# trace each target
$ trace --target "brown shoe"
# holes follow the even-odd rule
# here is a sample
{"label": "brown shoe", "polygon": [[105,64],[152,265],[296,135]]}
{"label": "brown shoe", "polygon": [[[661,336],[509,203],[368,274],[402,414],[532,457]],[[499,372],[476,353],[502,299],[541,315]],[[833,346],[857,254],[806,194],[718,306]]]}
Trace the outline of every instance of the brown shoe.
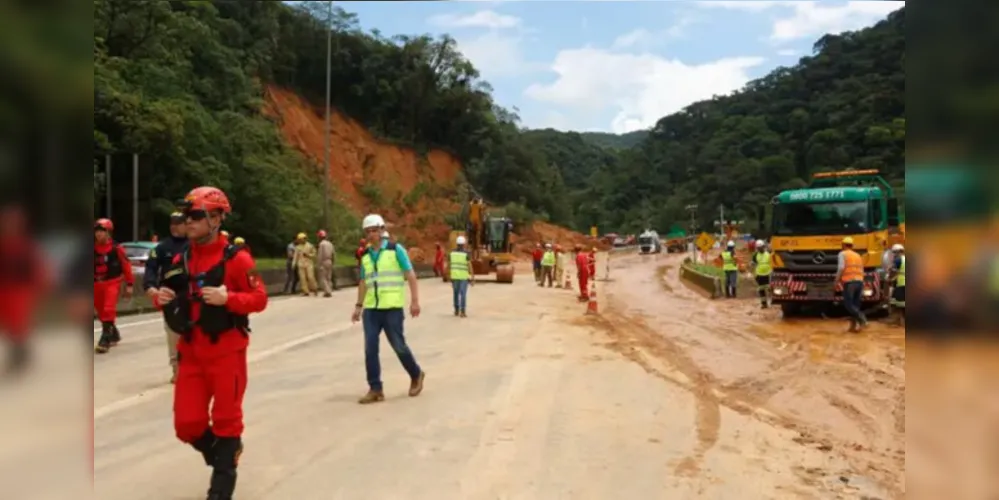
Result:
{"label": "brown shoe", "polygon": [[425,376],[425,372],[421,372],[418,378],[411,382],[411,386],[409,392],[409,397],[414,397],[418,396],[422,392],[424,383]]}
{"label": "brown shoe", "polygon": [[385,397],[383,391],[369,391],[367,394],[358,400],[358,403],[364,405],[371,404],[384,401]]}

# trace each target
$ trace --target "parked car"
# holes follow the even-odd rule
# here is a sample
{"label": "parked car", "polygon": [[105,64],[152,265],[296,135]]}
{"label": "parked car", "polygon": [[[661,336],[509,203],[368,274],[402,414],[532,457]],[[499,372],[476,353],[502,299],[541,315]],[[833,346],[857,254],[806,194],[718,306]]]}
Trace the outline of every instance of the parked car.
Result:
{"label": "parked car", "polygon": [[133,273],[137,282],[141,282],[144,275],[145,267],[147,261],[152,250],[156,247],[157,243],[149,241],[142,241],[138,242],[129,242],[121,243],[121,246],[124,250],[131,264]]}

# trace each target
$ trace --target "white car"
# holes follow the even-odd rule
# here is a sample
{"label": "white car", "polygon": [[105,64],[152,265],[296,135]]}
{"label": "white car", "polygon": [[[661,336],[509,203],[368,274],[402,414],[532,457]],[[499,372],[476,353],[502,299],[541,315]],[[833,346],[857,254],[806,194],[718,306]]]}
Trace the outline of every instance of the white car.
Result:
{"label": "white car", "polygon": [[140,242],[126,242],[120,244],[131,264],[136,283],[140,283],[144,275],[145,266],[151,252],[158,244],[150,241],[142,241]]}

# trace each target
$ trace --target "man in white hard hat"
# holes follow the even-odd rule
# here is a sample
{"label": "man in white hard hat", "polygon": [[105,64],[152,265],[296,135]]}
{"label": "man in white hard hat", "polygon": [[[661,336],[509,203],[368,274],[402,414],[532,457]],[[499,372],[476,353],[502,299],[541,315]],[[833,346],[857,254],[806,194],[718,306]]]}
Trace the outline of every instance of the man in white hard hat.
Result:
{"label": "man in white hard hat", "polygon": [[735,253],[735,242],[730,240],[727,244],[725,250],[721,253],[722,265],[725,278],[725,298],[736,298],[738,271],[738,264]]}
{"label": "man in white hard hat", "polygon": [[770,306],[771,299],[770,294],[771,275],[773,270],[772,261],[772,256],[763,240],[757,240],[755,243],[755,252],[752,258],[755,278],[758,288],[758,292],[761,302],[761,308],[766,309]]}
{"label": "man in white hard hat", "polygon": [[370,245],[362,258],[356,307],[352,315],[352,322],[363,320],[365,347],[365,364],[369,391],[359,400],[359,404],[368,404],[384,401],[379,354],[380,334],[384,331],[389,342],[411,379],[409,397],[416,397],[422,392],[425,375],[405,341],[404,328],[405,286],[407,282],[410,290],[410,313],[415,319],[420,313],[418,281],[408,254],[401,244],[391,244],[385,237],[385,221],[380,215],[370,214],[363,219],[362,226]]}
{"label": "man in white hard hat", "polygon": [[463,236],[458,236],[456,239],[457,248],[448,254],[448,260],[450,279],[453,288],[454,310],[454,315],[457,317],[467,318],[467,297],[468,287],[474,283],[474,273],[471,267],[469,255],[466,245],[468,240]]}
{"label": "man in white hard hat", "polygon": [[900,244],[894,244],[891,250],[894,256],[893,263],[889,279],[894,281],[890,303],[891,315],[895,324],[904,326],[905,314],[905,282],[906,284],[904,246]]}

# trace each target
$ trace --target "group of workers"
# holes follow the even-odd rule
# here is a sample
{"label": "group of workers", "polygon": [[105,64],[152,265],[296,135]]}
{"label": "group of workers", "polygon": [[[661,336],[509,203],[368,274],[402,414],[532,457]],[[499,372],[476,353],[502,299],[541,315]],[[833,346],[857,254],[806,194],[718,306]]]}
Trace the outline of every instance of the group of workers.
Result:
{"label": "group of workers", "polygon": [[294,293],[299,288],[303,297],[318,296],[320,287],[323,291],[323,296],[327,298],[332,297],[332,292],[339,289],[334,272],[334,265],[336,257],[335,248],[326,231],[321,229],[317,233],[318,247],[313,245],[308,239],[308,235],[303,232],[297,234],[295,239],[286,247],[286,279],[284,290],[286,294]]}
{"label": "group of workers", "polygon": [[[566,253],[560,245],[549,243],[537,243],[532,254],[533,267],[535,280],[539,287],[552,287],[563,288],[564,283],[568,283],[566,276],[568,266]],[[577,270],[577,278],[580,291],[579,300],[584,301],[589,300],[589,282],[596,277],[596,256],[597,248],[592,248],[589,252],[585,251],[582,245],[575,245],[574,250],[574,259]]]}
{"label": "group of workers", "polygon": [[[865,275],[863,258],[854,249],[854,241],[852,237],[845,237],[842,241],[842,249],[838,256],[837,270],[834,282],[842,289],[842,303],[850,318],[849,332],[858,332],[867,327],[868,321],[863,311],[863,299]],[[884,252],[880,272],[881,280],[890,291],[890,323],[904,327],[905,311],[906,262],[904,245],[895,244]],[[753,245],[752,274],[756,281],[762,308],[766,309],[771,305],[772,299],[770,295],[771,277],[773,270],[772,255],[763,240],[756,240]],[[735,242],[730,240],[721,254],[722,268],[725,276],[724,291],[726,298],[736,298],[739,265],[735,252]]]}

